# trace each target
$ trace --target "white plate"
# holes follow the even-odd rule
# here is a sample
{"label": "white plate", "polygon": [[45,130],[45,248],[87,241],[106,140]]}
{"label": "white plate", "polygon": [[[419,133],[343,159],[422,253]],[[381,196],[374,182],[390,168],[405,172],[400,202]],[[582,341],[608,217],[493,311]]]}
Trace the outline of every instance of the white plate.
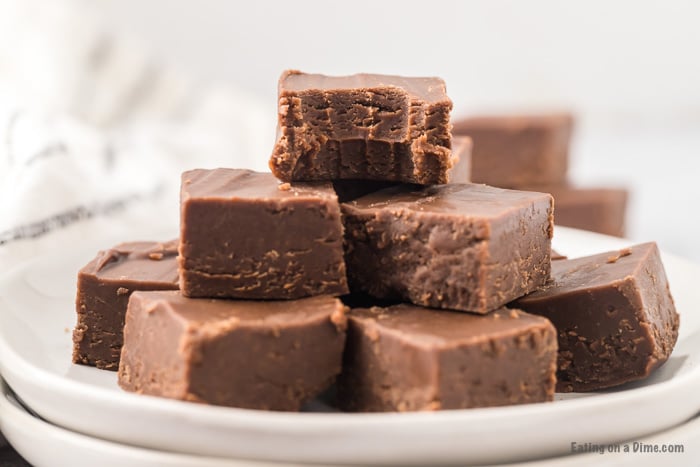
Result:
{"label": "white plate", "polygon": [[[164,452],[119,444],[87,436],[66,430],[46,422],[32,415],[15,397],[4,382],[0,378],[0,428],[17,452],[35,467],[52,467],[58,465],[76,467],[121,467],[125,466],[136,467],[280,467],[280,463],[242,461]],[[291,467],[288,463],[283,467]]]}
{"label": "white plate", "polygon": [[[37,467],[61,465],[76,467],[110,466],[152,467],[294,467],[289,464],[233,460],[164,452],[125,445],[103,440],[72,432],[46,422],[31,414],[15,397],[0,378],[0,428],[11,441],[14,448],[27,460]],[[634,452],[634,445],[630,443],[631,453],[619,452],[606,452],[603,458],[598,453],[590,454],[572,455],[525,463],[509,464],[510,467],[587,467],[591,465],[600,465],[603,459],[608,465],[623,467],[658,466],[672,461],[674,466],[697,466],[697,453],[692,448],[700,445],[700,416],[690,421],[672,429],[635,441],[647,445],[683,446],[683,453],[640,454]]]}
{"label": "white plate", "polygon": [[[42,417],[66,428],[109,440],[161,450],[220,457],[326,463],[487,463],[520,461],[569,453],[571,442],[607,443],[636,438],[680,424],[700,411],[700,314],[693,312],[700,300],[700,288],[695,283],[700,274],[700,267],[668,255],[663,256],[681,318],[680,339],[670,361],[649,379],[614,390],[585,395],[575,394],[551,403],[507,407],[422,413],[385,414],[279,413],[207,406],[124,393],[117,386],[115,373],[70,364],[71,332],[74,322],[75,273],[102,245],[88,246],[24,264],[0,280],[0,371],[17,394]],[[618,248],[627,244],[623,240],[557,227],[554,245],[559,251],[574,256]]]}

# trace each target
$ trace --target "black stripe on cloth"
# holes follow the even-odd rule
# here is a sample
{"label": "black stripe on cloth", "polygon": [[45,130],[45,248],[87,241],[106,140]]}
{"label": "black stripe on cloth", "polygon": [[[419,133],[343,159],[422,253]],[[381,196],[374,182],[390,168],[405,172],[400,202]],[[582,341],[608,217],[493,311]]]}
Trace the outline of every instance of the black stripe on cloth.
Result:
{"label": "black stripe on cloth", "polygon": [[52,156],[56,155],[65,154],[68,152],[66,145],[64,143],[58,142],[45,147],[40,151],[36,152],[33,156],[26,160],[25,165],[27,166],[31,165],[39,160]]}
{"label": "black stripe on cloth", "polygon": [[122,211],[134,203],[157,197],[163,191],[163,187],[159,186],[153,192],[145,194],[133,194],[120,198],[94,204],[89,206],[81,205],[53,215],[38,221],[18,226],[0,233],[0,246],[21,240],[37,238],[76,223],[96,217]]}

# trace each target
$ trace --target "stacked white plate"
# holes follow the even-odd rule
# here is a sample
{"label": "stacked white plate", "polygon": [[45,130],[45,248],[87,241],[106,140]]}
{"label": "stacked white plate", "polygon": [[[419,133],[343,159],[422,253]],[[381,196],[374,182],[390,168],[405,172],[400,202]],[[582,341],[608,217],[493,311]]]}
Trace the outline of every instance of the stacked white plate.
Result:
{"label": "stacked white plate", "polygon": [[[0,371],[9,386],[0,397],[0,428],[11,443],[27,460],[37,466],[72,465],[186,466],[269,465],[280,462],[304,464],[485,464],[535,461],[539,465],[586,465],[608,461],[612,465],[700,465],[700,455],[700,339],[700,313],[695,312],[700,303],[700,267],[676,257],[662,254],[681,319],[679,341],[669,361],[648,379],[612,390],[588,394],[557,395],[554,403],[426,413],[351,414],[332,412],[279,413],[209,406],[130,394],[118,389],[115,373],[71,364],[71,331],[75,323],[74,301],[76,271],[109,243],[103,241],[32,261],[6,273],[0,280]],[[627,241],[557,226],[553,247],[570,258],[629,246]],[[573,441],[579,445],[629,445],[631,452],[571,455]],[[684,450],[680,453],[639,453],[632,450],[643,446]]]}

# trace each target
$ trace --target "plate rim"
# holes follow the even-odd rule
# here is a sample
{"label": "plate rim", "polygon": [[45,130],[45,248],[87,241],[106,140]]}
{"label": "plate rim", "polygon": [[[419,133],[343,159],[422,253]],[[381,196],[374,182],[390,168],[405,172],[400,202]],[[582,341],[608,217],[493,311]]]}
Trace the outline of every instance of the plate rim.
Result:
{"label": "plate rim", "polygon": [[[35,365],[20,355],[5,338],[6,329],[0,329],[0,370],[10,385],[33,409],[52,422],[80,432],[82,427],[74,421],[47,416],[47,410],[27,387],[50,388],[55,395],[73,400],[91,400],[94,404],[106,405],[115,411],[122,409],[134,412],[147,411],[149,415],[161,419],[195,419],[215,429],[245,429],[254,431],[283,433],[291,429],[304,434],[321,430],[335,432],[348,428],[396,429],[405,424],[447,424],[456,422],[478,424],[485,421],[493,423],[514,418],[522,419],[533,415],[543,418],[559,417],[605,406],[643,405],[669,393],[682,393],[689,387],[700,385],[700,366],[668,380],[649,385],[592,397],[584,397],[545,403],[499,407],[426,412],[392,413],[288,413],[224,407],[217,407],[122,392],[71,379]],[[689,403],[682,417],[675,413],[672,422],[668,413],[664,425],[656,425],[655,430],[666,429],[691,417],[700,410],[700,398],[695,397],[692,408]],[[0,277],[0,283],[5,283],[44,258],[36,258],[19,265]],[[682,258],[673,258],[697,269],[696,264]],[[618,244],[632,243],[628,239],[615,239]],[[163,449],[160,445],[148,444],[144,448]],[[111,438],[119,443],[123,440]]]}
{"label": "plate rim", "polygon": [[[211,467],[239,467],[251,465],[251,461],[205,457],[187,454],[154,450],[142,447],[123,444],[72,431],[45,421],[32,415],[25,407],[10,400],[11,390],[0,376],[0,425],[4,433],[8,433],[7,427],[11,426],[9,439],[16,441],[17,431],[23,428],[18,425],[28,425],[25,427],[42,436],[41,440],[45,442],[46,435],[58,438],[61,443],[84,448],[83,443],[89,443],[102,455],[109,449],[111,462],[121,461],[113,456],[115,448],[118,453],[147,456],[146,464],[157,462],[159,466],[168,466],[171,460],[174,466],[181,467],[185,465]],[[575,467],[587,465],[600,460],[599,454],[594,453],[574,455],[570,454],[564,456],[513,464],[513,467],[534,467],[538,465],[553,467],[566,466]],[[700,413],[686,422],[636,441],[650,443],[658,440],[677,442],[679,434],[700,436]],[[27,460],[37,461],[35,452],[25,452],[21,447],[16,451]],[[633,462],[626,458],[623,465],[639,465],[640,459],[635,457]],[[263,467],[281,466],[283,464],[270,464],[265,461],[254,464]],[[133,457],[129,457],[129,465],[136,466]],[[611,462],[610,455],[606,455],[606,461]],[[689,454],[684,452],[684,461]],[[72,465],[80,465],[74,460]],[[291,467],[295,464],[284,464]],[[80,457],[85,453],[81,450]]]}
{"label": "plate rim", "polygon": [[[249,460],[214,458],[174,452],[160,451],[139,446],[127,445],[104,439],[94,437],[58,426],[33,415],[19,402],[13,402],[10,398],[14,398],[9,387],[2,377],[0,377],[0,426],[6,434],[8,424],[14,428],[9,432],[13,434],[7,437],[11,445],[16,449],[12,441],[17,430],[26,429],[36,430],[39,434],[53,436],[59,442],[75,447],[84,443],[90,443],[90,451],[104,455],[106,451],[109,455],[109,465],[116,465],[121,461],[114,457],[115,450],[123,456],[122,460],[128,460],[130,465],[134,465],[134,456],[143,456],[144,465],[173,466],[182,467],[186,465],[192,466],[217,467],[242,467],[252,464]],[[18,449],[18,453],[28,460],[35,460],[35,452],[24,452]],[[265,467],[270,464],[263,462],[259,462],[260,467]],[[84,451],[76,454],[82,456]],[[83,461],[82,465],[90,465]]]}

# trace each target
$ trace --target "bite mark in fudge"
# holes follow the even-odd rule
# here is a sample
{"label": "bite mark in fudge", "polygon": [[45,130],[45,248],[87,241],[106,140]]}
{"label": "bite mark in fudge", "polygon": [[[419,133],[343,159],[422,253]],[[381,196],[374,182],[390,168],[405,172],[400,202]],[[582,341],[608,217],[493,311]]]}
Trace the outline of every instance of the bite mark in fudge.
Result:
{"label": "bite mark in fudge", "polygon": [[522,187],[522,189],[551,193],[555,200],[555,224],[570,227],[591,231],[613,236],[623,237],[625,233],[625,222],[628,191],[620,188],[578,188],[566,184],[562,185],[532,186]]}
{"label": "bite mark in fudge", "polygon": [[340,371],[347,323],[344,307],[338,299],[326,296],[313,297],[294,301],[243,301],[187,298],[176,292],[136,292],[130,299],[124,334],[124,343],[119,371],[119,385],[127,391],[195,402],[255,409],[295,411],[330,385]]}
{"label": "bite mark in fudge", "polygon": [[424,306],[484,313],[495,309],[543,285],[549,277],[552,228],[552,197],[547,194],[508,190],[473,184],[453,184],[431,187],[399,186],[379,191],[342,205],[346,244],[346,261],[351,291],[367,293],[377,298],[401,300]]}
{"label": "bite mark in fudge", "polygon": [[340,179],[362,179],[424,184],[443,183],[448,182],[448,172],[454,163],[451,151],[450,112],[453,104],[447,96],[444,81],[438,78],[410,78],[395,76],[365,74],[337,77],[302,73],[298,71],[285,71],[280,78],[278,93],[279,100],[277,141],[269,163],[272,172],[283,181],[331,180]]}
{"label": "bite mark in fudge", "polygon": [[567,113],[546,115],[486,116],[464,118],[454,122],[453,131],[454,135],[466,135],[472,138],[474,145],[472,156],[472,181],[501,187],[516,188],[526,185],[539,184],[559,184],[564,182],[568,165],[568,155],[573,124],[573,117]]}
{"label": "bite mark in fudge", "polygon": [[293,299],[315,295],[340,295],[348,292],[343,253],[343,230],[337,198],[330,183],[318,183],[280,184],[271,174],[235,169],[197,170],[183,172],[181,195],[180,285],[183,295],[191,297],[219,297],[249,299]]}
{"label": "bite mark in fudge", "polygon": [[[333,186],[340,202],[344,202],[351,201],[376,191],[399,185],[399,183],[394,182],[371,180],[341,180],[333,180]],[[471,139],[467,137],[457,137],[453,139],[453,145],[452,150],[455,162],[454,166],[448,171],[448,179],[449,183],[468,183],[470,179],[471,156],[472,144]]]}
{"label": "bite mark in fudge", "polygon": [[581,392],[605,388],[644,378],[668,359],[677,340],[679,320],[656,243],[646,243],[629,248],[582,258],[552,262],[552,282],[540,290],[513,302],[514,307],[548,318],[557,329],[559,342],[558,383],[557,390],[561,392]]}
{"label": "bite mark in fudge", "polygon": [[353,411],[409,411],[472,408],[550,401],[554,395],[557,346],[555,329],[546,319],[518,311],[503,308],[483,316],[422,308],[405,304],[384,308],[354,309],[349,313],[347,342],[343,360],[343,371],[338,380],[338,398],[341,409]]}
{"label": "bite mark in fudge", "polygon": [[122,344],[124,321],[130,294],[136,290],[178,290],[177,251],[177,239],[166,243],[148,242],[133,242],[120,244],[111,249],[100,251],[96,257],[78,272],[76,305],[77,323],[73,333],[73,352],[72,359],[73,363],[95,366],[101,369],[117,371]]}

